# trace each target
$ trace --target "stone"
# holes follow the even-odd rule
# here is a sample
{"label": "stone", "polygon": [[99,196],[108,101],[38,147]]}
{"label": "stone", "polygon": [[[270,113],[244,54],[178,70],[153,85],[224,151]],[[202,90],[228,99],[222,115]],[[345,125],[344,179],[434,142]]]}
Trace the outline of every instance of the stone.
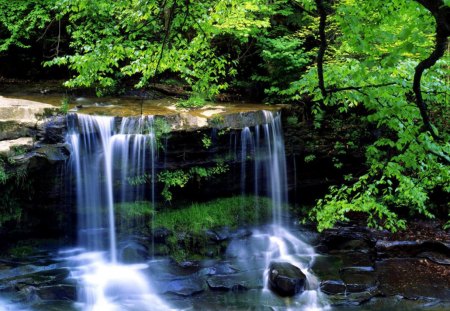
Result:
{"label": "stone", "polygon": [[24,125],[33,126],[37,123],[42,121],[45,116],[48,116],[57,111],[58,107],[53,106],[49,104],[33,101],[22,99],[0,97],[0,121],[14,121]]}
{"label": "stone", "polygon": [[166,243],[167,239],[171,234],[171,232],[169,229],[161,227],[162,228],[156,228],[153,232],[152,234],[153,240],[156,243]]}
{"label": "stone", "polygon": [[9,156],[13,154],[14,154],[14,148],[19,148],[23,149],[27,151],[31,149],[33,146],[34,142],[32,137],[22,137],[16,139],[10,140],[6,140],[0,141],[0,154],[2,155]]}
{"label": "stone", "polygon": [[127,263],[134,263],[143,262],[147,260],[149,256],[148,249],[143,245],[135,241],[127,241],[119,244],[119,251],[120,249],[119,255],[121,259],[122,262]]}
{"label": "stone", "polygon": [[216,291],[236,291],[256,289],[261,289],[264,287],[263,280],[260,276],[262,274],[256,274],[252,272],[243,272],[239,273],[224,275],[213,275],[207,278],[207,283],[210,289]]}
{"label": "stone", "polygon": [[375,270],[377,271],[379,283],[379,289],[383,295],[387,296],[398,295],[411,299],[417,299],[424,297],[438,299],[446,301],[450,301],[450,266],[437,264],[427,259],[411,258],[393,258],[376,262]]}
{"label": "stone", "polygon": [[320,288],[322,292],[329,295],[344,294],[346,293],[346,287],[345,283],[341,280],[325,280],[320,283]]}
{"label": "stone", "polygon": [[169,293],[185,297],[194,295],[204,291],[204,280],[196,276],[190,276],[182,278],[174,279],[166,283],[159,283],[159,289],[164,293]]}
{"label": "stone", "polygon": [[345,284],[347,292],[359,292],[372,291],[376,289],[377,285],[377,276],[374,272],[373,267],[345,267],[340,270],[340,274],[341,278]]}
{"label": "stone", "polygon": [[297,267],[287,262],[271,262],[269,266],[269,286],[271,290],[282,296],[293,296],[305,290],[306,282],[306,277],[301,270]]}
{"label": "stone", "polygon": [[450,257],[450,244],[445,242],[437,241],[392,241],[378,240],[375,246],[377,253],[378,257],[382,258],[389,257],[412,257],[416,256],[421,253],[426,252],[430,252],[439,253],[447,257]]}
{"label": "stone", "polygon": [[75,285],[67,284],[58,284],[56,285],[47,286],[39,287],[36,292],[36,293],[39,298],[43,300],[67,300],[76,301],[77,297],[77,289]]}

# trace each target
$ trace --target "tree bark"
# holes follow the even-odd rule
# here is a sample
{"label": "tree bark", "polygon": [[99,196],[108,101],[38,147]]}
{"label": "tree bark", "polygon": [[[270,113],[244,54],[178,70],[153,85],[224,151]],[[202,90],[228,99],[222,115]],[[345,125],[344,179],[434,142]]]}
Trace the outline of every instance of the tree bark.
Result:
{"label": "tree bark", "polygon": [[431,12],[434,17],[435,17],[436,25],[435,46],[433,51],[427,58],[423,60],[416,66],[413,83],[413,91],[415,95],[415,100],[418,107],[426,130],[431,134],[434,139],[439,139],[431,124],[428,114],[426,102],[423,100],[421,88],[421,81],[424,71],[430,68],[444,55],[448,45],[448,38],[450,34],[450,7],[444,6],[444,2],[441,0],[415,0]]}
{"label": "tree bark", "polygon": [[315,0],[317,8],[319,15],[319,30],[320,44],[318,53],[317,58],[317,63],[318,83],[323,99],[325,99],[327,95],[327,91],[325,87],[323,65],[325,53],[327,46],[326,31],[325,33],[326,27],[326,23],[327,15],[323,1],[324,0]]}

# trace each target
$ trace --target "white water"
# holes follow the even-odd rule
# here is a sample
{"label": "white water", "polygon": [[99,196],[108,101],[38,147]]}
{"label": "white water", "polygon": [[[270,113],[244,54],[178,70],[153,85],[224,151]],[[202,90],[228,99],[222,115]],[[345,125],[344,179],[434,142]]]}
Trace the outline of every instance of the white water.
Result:
{"label": "white water", "polygon": [[[260,231],[253,231],[251,243],[266,245],[263,254],[265,262],[264,283],[265,281],[264,291],[269,295],[268,282],[268,268],[271,262],[288,262],[299,268],[305,275],[307,279],[306,291],[294,298],[301,304],[301,310],[321,310],[329,308],[324,297],[320,292],[318,279],[310,270],[316,256],[313,248],[288,230],[290,224],[285,221],[283,216],[288,216],[283,207],[288,203],[287,188],[287,177],[286,160],[280,114],[274,114],[268,111],[264,111],[266,123],[255,127],[253,131],[247,127],[242,130],[241,137],[240,160],[244,162],[248,157],[253,157],[254,187],[254,196],[265,195],[270,196],[272,203],[272,224]],[[241,167],[241,186],[244,192],[247,185],[247,165],[243,163]],[[265,183],[265,189],[260,188],[261,178]]]}
{"label": "white water", "polygon": [[[73,277],[79,281],[79,305],[85,311],[154,310],[168,310],[167,306],[155,295],[142,271],[148,267],[144,264],[126,265],[121,263],[117,253],[115,203],[122,202],[143,200],[146,192],[150,192],[154,201],[154,183],[155,139],[153,131],[153,117],[145,117],[134,119],[123,118],[117,131],[115,127],[115,119],[111,117],[80,115],[70,115],[69,120],[69,128],[68,141],[72,148],[71,164],[75,172],[77,196],[79,239],[80,249],[61,255],[74,262],[76,267],[73,272]],[[148,169],[152,172],[150,190],[143,185],[131,188],[127,182],[130,177],[138,178],[143,176]],[[115,197],[117,180],[119,181],[120,195]],[[109,241],[108,246],[103,242]]]}

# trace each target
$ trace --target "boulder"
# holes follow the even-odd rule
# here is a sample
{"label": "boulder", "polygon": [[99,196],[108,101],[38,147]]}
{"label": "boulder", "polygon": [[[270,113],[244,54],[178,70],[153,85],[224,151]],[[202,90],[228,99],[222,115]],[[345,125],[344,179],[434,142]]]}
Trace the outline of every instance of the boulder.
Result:
{"label": "boulder", "polygon": [[271,290],[282,296],[293,296],[305,290],[306,282],[306,277],[301,270],[297,267],[287,262],[271,262],[269,266],[269,286]]}

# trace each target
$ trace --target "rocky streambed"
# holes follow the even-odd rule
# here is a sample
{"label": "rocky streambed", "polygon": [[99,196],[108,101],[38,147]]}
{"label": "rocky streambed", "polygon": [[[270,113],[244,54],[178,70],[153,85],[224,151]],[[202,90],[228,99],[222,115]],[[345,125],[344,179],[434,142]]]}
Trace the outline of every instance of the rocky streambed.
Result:
{"label": "rocky streambed", "polygon": [[[318,253],[310,269],[320,278],[320,289],[328,305],[327,309],[338,310],[446,310],[450,307],[450,241],[389,241],[387,233],[356,226],[344,226],[318,235],[302,227],[293,227],[291,232],[314,245]],[[147,262],[142,271],[147,277],[158,295],[172,307],[178,309],[209,310],[225,309],[240,310],[290,309],[301,310],[303,301],[300,294],[289,297],[267,291],[264,277],[264,260],[258,257],[256,252],[248,252],[246,256],[242,256],[242,244],[254,250],[256,246],[250,242],[258,228],[242,228],[234,231],[224,228],[220,233],[221,238],[217,239],[218,233],[212,234],[214,230],[209,231],[210,244],[228,245],[219,256],[206,257],[198,260],[177,262],[166,256],[154,258],[149,244],[145,244],[143,238],[121,242],[121,254],[131,263],[135,261]],[[79,310],[76,303],[77,283],[73,273],[73,263],[69,258],[78,251],[74,250],[69,254],[48,249],[30,253],[25,257],[3,256],[0,261],[0,297],[11,302],[6,305],[6,310]],[[160,238],[158,244],[165,244],[164,239]]]}

